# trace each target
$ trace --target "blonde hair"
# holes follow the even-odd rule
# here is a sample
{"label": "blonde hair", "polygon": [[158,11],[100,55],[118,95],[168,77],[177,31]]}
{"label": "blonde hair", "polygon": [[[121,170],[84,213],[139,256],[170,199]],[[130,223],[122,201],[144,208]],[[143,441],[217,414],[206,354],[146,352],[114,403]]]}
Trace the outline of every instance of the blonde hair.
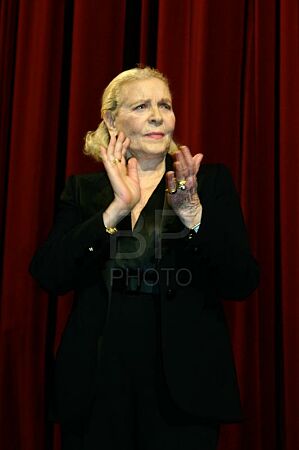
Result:
{"label": "blonde hair", "polygon": [[[85,143],[83,152],[97,161],[101,160],[99,148],[101,146],[107,147],[109,143],[110,137],[108,129],[103,119],[106,112],[111,111],[114,117],[119,107],[120,99],[120,92],[122,85],[130,81],[143,80],[154,78],[162,80],[167,86],[169,89],[169,83],[167,78],[160,72],[156,69],[147,66],[143,68],[138,67],[124,71],[117,75],[108,85],[105,89],[102,96],[101,115],[102,120],[95,131],[88,131],[85,137]],[[172,139],[168,153],[172,153],[177,150],[177,146]]]}

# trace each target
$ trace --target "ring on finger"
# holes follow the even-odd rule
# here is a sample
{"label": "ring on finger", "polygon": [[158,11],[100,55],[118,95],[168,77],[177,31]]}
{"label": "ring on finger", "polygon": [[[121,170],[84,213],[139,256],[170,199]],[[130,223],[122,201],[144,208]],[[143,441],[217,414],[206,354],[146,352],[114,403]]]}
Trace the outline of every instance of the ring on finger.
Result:
{"label": "ring on finger", "polygon": [[177,188],[181,190],[186,190],[186,180],[184,179],[180,180],[178,180],[177,183]]}
{"label": "ring on finger", "polygon": [[115,159],[111,160],[111,163],[114,165],[116,165],[120,163],[122,161],[120,159],[114,158]]}
{"label": "ring on finger", "polygon": [[174,189],[170,189],[166,188],[165,191],[166,192],[172,195],[176,193],[177,192],[177,188],[175,187]]}

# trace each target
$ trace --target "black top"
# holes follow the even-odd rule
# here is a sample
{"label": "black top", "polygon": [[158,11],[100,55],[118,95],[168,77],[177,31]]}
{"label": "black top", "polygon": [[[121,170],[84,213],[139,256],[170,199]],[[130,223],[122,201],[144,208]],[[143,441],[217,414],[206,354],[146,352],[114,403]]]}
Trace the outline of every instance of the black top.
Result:
{"label": "black top", "polygon": [[[258,267],[251,253],[238,196],[229,172],[223,165],[202,165],[198,174],[198,192],[203,208],[201,225],[198,234],[191,236],[178,217],[164,206],[161,227],[161,254],[157,260],[159,279],[159,295],[163,365],[167,382],[171,395],[180,408],[201,418],[226,422],[239,420],[241,416],[238,388],[225,316],[220,297],[238,300],[247,296],[257,287],[259,276]],[[53,293],[62,294],[74,288],[76,295],[76,300],[57,355],[53,395],[55,407],[54,417],[62,421],[87,417],[93,402],[99,338],[106,318],[108,293],[103,280],[99,274],[111,256],[111,244],[116,238],[106,233],[102,215],[115,197],[106,173],[97,173],[70,177],[63,192],[53,227],[47,239],[34,255],[30,268],[32,274],[44,288]],[[135,264],[152,264],[152,243],[153,215],[166,197],[163,191],[160,204],[158,191],[164,188],[162,181],[144,209],[146,224],[142,232],[147,236],[147,248],[144,261],[131,261]],[[192,276],[188,283],[183,283],[179,275],[188,271]],[[121,225],[127,224],[124,229],[130,231],[130,216]]]}
{"label": "black top", "polygon": [[153,192],[140,214],[132,232],[131,227],[131,215],[126,216],[117,226],[119,232],[117,238],[117,248],[115,256],[116,265],[123,268],[134,269],[138,268],[143,270],[155,267],[155,244],[159,239],[161,220],[164,203],[165,181],[163,176],[161,180]]}

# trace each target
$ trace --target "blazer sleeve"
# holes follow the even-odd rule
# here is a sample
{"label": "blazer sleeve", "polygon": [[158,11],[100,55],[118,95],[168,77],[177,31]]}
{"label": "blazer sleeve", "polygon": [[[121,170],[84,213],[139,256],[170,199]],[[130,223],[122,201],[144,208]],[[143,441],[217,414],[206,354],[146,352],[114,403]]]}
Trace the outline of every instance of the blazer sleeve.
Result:
{"label": "blazer sleeve", "polygon": [[67,179],[65,188],[61,196],[53,227],[47,239],[34,255],[29,268],[30,272],[43,288],[56,294],[63,294],[69,291],[94,282],[98,279],[100,271],[108,256],[110,236],[106,233],[102,218],[103,210],[99,210],[87,220],[83,220],[80,205],[80,195],[77,176],[72,176]]}
{"label": "blazer sleeve", "polygon": [[238,195],[229,171],[224,165],[214,165],[211,170],[203,174],[203,185],[200,195],[203,208],[202,221],[198,233],[193,233],[186,241],[185,254],[186,259],[190,261],[194,277],[202,281],[208,286],[215,288],[219,296],[225,299],[242,299],[251,294],[257,287],[259,280],[259,271],[257,263],[250,250],[249,242]]}

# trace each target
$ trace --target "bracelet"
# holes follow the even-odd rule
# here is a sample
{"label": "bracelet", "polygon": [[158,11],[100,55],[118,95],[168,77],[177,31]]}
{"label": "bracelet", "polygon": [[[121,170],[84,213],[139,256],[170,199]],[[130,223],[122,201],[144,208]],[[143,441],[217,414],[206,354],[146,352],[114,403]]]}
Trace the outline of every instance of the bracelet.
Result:
{"label": "bracelet", "polygon": [[201,223],[201,220],[200,222],[193,226],[191,229],[197,231]]}
{"label": "bracelet", "polygon": [[196,234],[198,232],[200,224],[202,223],[200,222],[198,223],[191,228],[191,231],[194,231]]}
{"label": "bracelet", "polygon": [[118,229],[115,227],[106,227],[105,230],[108,234],[113,235],[118,232]]}
{"label": "bracelet", "polygon": [[202,223],[200,222],[196,224],[196,225],[189,229],[188,238],[189,240],[194,238],[194,237],[197,233],[199,229],[200,224]]}

